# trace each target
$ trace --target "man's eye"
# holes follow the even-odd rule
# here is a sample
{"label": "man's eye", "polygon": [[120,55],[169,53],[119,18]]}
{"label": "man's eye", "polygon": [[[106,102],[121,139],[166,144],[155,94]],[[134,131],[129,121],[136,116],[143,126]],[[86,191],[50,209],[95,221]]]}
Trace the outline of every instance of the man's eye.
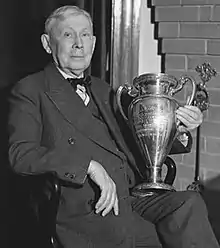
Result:
{"label": "man's eye", "polygon": [[83,33],[82,36],[85,37],[90,37],[91,36],[90,33]]}
{"label": "man's eye", "polygon": [[71,37],[71,33],[67,32],[65,32],[64,35],[64,37],[69,38]]}

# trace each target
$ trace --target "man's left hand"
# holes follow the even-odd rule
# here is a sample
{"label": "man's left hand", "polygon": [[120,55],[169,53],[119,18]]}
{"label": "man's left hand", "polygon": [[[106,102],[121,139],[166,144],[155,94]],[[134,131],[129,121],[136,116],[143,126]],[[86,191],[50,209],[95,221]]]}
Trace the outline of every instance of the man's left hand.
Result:
{"label": "man's left hand", "polygon": [[196,128],[202,123],[203,119],[203,115],[201,111],[198,107],[189,105],[185,105],[184,107],[179,107],[176,111],[176,115],[179,120],[184,124],[187,130],[192,130]]}

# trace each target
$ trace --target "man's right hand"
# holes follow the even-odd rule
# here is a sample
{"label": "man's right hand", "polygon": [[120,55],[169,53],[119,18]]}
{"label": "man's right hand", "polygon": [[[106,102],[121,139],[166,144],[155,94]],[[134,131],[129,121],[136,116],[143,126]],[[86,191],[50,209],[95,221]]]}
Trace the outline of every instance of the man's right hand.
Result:
{"label": "man's right hand", "polygon": [[100,187],[101,191],[101,196],[96,204],[95,209],[96,207],[96,213],[100,213],[102,210],[102,216],[104,216],[107,214],[113,209],[115,215],[118,215],[119,213],[118,199],[116,191],[116,186],[114,182],[110,177],[106,171],[101,164],[93,160],[91,160],[88,170],[88,174],[93,181]]}

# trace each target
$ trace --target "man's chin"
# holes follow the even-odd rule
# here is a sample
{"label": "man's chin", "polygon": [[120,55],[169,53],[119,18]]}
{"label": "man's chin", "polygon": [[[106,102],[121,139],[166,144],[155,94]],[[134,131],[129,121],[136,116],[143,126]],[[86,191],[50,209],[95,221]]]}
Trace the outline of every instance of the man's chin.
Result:
{"label": "man's chin", "polygon": [[71,68],[79,69],[79,70],[87,67],[87,64],[83,61],[79,61],[81,60],[77,61],[75,63],[75,61],[72,63],[70,65]]}
{"label": "man's chin", "polygon": [[76,75],[81,75],[87,68],[87,66],[79,67],[75,67],[77,66],[73,67],[73,65],[70,69],[70,71],[71,71]]}

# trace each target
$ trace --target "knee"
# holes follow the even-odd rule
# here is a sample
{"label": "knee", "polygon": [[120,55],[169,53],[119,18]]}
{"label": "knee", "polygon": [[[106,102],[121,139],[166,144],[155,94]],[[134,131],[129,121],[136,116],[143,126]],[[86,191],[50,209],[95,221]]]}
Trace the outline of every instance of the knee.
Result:
{"label": "knee", "polygon": [[182,226],[184,224],[189,223],[196,222],[201,220],[201,216],[202,218],[206,218],[208,217],[205,203],[203,199],[199,193],[191,191],[181,191],[183,192],[178,192],[177,195],[178,199],[182,199],[178,202],[180,202],[179,206],[170,217],[175,219],[178,226]]}
{"label": "knee", "polygon": [[196,211],[207,211],[205,202],[204,201],[200,194],[200,193],[195,192],[191,191],[185,191],[180,193],[184,194],[183,195],[184,201],[184,205],[187,205],[187,207]]}

